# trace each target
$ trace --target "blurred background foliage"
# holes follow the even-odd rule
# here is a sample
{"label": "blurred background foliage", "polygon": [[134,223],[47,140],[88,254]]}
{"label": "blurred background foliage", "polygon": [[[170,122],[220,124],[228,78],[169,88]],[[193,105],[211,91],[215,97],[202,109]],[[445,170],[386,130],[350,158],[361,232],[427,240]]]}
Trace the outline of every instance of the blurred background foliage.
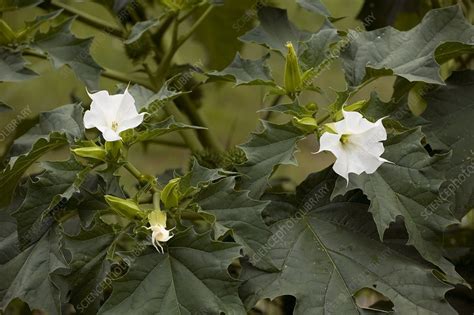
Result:
{"label": "blurred background foliage", "polygon": [[[179,51],[175,58],[175,63],[195,65],[206,70],[221,70],[229,64],[238,50],[244,58],[260,58],[267,50],[255,44],[243,44],[237,38],[256,26],[256,10],[262,3],[287,9],[290,20],[300,28],[313,31],[317,30],[324,21],[323,17],[305,11],[292,0],[257,1],[253,0],[227,0],[223,6],[216,8]],[[0,101],[12,107],[13,111],[2,113],[0,123],[6,139],[0,142],[0,156],[4,155],[11,141],[29,129],[36,121],[39,113],[66,104],[78,101],[90,104],[85,87],[67,66],[55,70],[48,61],[33,56],[27,57],[31,68],[41,76],[21,83],[5,82],[0,84]],[[262,87],[244,86],[234,88],[232,84],[217,82],[209,84],[192,95],[208,125],[210,130],[224,147],[229,148],[243,143],[249,138],[249,134],[258,128],[258,120],[265,114],[255,114],[260,109],[270,105],[271,98],[265,99],[266,90]],[[429,9],[452,5],[458,1],[451,0],[322,0],[332,15],[337,18],[333,24],[341,31],[352,29],[374,29],[390,25],[402,30],[407,30],[418,24]],[[73,24],[73,33],[80,38],[95,37],[90,52],[98,64],[104,67],[146,79],[146,74],[138,72],[143,62],[142,57],[150,48],[143,42],[134,43],[137,53],[131,56],[131,50],[127,50],[121,39],[89,26],[77,19]],[[146,173],[160,174],[169,169],[187,167],[189,160],[189,150],[178,145],[149,144],[130,152],[132,161]],[[310,173],[320,170],[332,162],[329,154],[317,164],[311,152],[317,151],[317,142],[311,138],[299,143],[300,152],[296,155],[300,166],[281,166],[277,173],[291,186],[296,186]],[[322,110],[335,99],[336,93],[346,87],[340,62],[335,61],[330,68],[316,79],[315,83],[325,91],[322,95],[314,93],[306,96],[305,101],[318,103]],[[119,1],[63,1],[68,5],[112,25],[118,25],[112,13]],[[14,30],[21,29],[26,21],[32,20],[38,15],[46,13],[48,5],[5,12],[1,16]],[[389,100],[393,91],[394,77],[385,77],[367,85],[353,100],[368,99],[372,91],[377,91],[383,100]],[[267,314],[279,314],[285,306],[291,308],[293,297],[283,297],[271,305],[265,305]],[[279,82],[283,81],[284,60],[275,54],[269,59],[274,76]],[[26,108],[30,110],[28,119],[21,122],[13,132],[5,132],[5,127]],[[100,82],[100,88],[115,92],[120,83],[112,79],[103,77]],[[469,20],[474,21],[474,6],[472,0],[463,0],[460,4]],[[472,68],[472,59],[461,58],[448,64],[448,68]],[[46,155],[42,159],[59,159],[67,156],[68,152],[59,150]],[[359,303],[372,304],[373,295],[361,293]],[[364,26],[361,20],[373,13],[375,17],[374,22]],[[177,134],[165,139],[176,143],[183,143]],[[134,14],[154,15],[159,16],[159,12],[135,12]],[[451,237],[463,239],[464,235],[458,233]],[[466,225],[472,225],[472,215]],[[205,78],[196,76],[196,82]],[[472,239],[472,233],[465,237]],[[467,313],[472,308],[466,307]]]}

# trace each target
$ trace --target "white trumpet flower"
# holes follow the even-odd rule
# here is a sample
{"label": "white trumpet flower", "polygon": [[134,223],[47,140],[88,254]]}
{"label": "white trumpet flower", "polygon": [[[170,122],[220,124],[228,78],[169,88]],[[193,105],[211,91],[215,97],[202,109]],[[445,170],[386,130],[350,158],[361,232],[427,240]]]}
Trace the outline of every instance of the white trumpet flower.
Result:
{"label": "white trumpet flower", "polygon": [[327,125],[335,133],[327,132],[320,137],[320,149],[317,153],[324,151],[329,151],[337,158],[333,166],[333,170],[349,182],[349,173],[354,173],[358,175],[364,172],[368,174],[374,173],[383,163],[388,161],[380,157],[386,149],[381,141],[387,140],[387,133],[382,123],[383,118],[373,123],[364,118],[360,113],[342,111],[344,119],[335,123]]}
{"label": "white trumpet flower", "polygon": [[88,93],[92,101],[90,108],[90,110],[86,111],[84,117],[84,124],[86,129],[96,128],[101,132],[105,140],[110,142],[122,140],[120,133],[126,130],[135,128],[140,125],[143,121],[145,113],[138,114],[133,96],[132,97],[127,88],[123,94],[110,95],[107,91],[103,90],[92,94]]}

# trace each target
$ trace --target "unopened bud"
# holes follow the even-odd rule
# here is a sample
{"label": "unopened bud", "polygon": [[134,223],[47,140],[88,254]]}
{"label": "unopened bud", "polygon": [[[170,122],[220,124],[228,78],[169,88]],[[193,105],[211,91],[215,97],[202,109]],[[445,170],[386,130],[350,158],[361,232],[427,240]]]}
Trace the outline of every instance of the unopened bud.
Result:
{"label": "unopened bud", "polygon": [[303,86],[302,75],[297,56],[294,48],[291,42],[288,42],[286,46],[288,49],[288,53],[286,59],[285,73],[284,77],[285,83],[285,88],[288,93],[294,93],[302,90]]}
{"label": "unopened bud", "polygon": [[129,199],[124,199],[106,194],[105,199],[108,205],[118,214],[122,216],[130,219],[143,218],[145,214],[139,207],[137,203],[133,200]]}

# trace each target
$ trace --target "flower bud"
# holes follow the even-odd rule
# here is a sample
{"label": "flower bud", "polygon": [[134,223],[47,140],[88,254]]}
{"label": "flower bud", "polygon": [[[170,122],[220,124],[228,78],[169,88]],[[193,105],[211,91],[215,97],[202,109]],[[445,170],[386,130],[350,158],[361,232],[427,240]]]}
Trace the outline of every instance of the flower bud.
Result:
{"label": "flower bud", "polygon": [[297,56],[294,48],[291,42],[288,42],[286,46],[288,49],[288,53],[286,58],[285,75],[284,74],[285,88],[288,93],[294,93],[302,90],[303,86],[302,75]]}
{"label": "flower bud", "polygon": [[293,124],[300,129],[308,133],[311,133],[315,131],[318,127],[317,121],[315,118],[311,117],[306,117],[300,118],[294,117],[293,120]]}
{"label": "flower bud", "polygon": [[102,147],[96,146],[92,146],[94,147],[84,147],[73,149],[72,152],[76,155],[80,157],[87,158],[95,159],[96,160],[105,161],[106,159],[106,152],[104,148]]}
{"label": "flower bud", "polygon": [[354,111],[358,111],[364,107],[367,104],[367,100],[362,100],[360,101],[359,101],[350,105],[343,106],[343,108],[338,111],[334,114],[333,115],[334,120],[338,121],[339,120],[343,119],[343,111],[350,112]]}
{"label": "flower bud", "polygon": [[6,45],[11,43],[15,41],[16,40],[16,36],[12,29],[10,27],[4,20],[0,19],[0,45]]}
{"label": "flower bud", "polygon": [[145,214],[139,207],[135,201],[131,199],[124,199],[106,194],[105,199],[108,205],[118,214],[124,217],[131,219],[144,218]]}
{"label": "flower bud", "polygon": [[160,197],[166,209],[172,208],[178,206],[180,197],[179,194],[179,186],[180,178],[176,178],[169,181],[169,182],[164,188],[161,193]]}

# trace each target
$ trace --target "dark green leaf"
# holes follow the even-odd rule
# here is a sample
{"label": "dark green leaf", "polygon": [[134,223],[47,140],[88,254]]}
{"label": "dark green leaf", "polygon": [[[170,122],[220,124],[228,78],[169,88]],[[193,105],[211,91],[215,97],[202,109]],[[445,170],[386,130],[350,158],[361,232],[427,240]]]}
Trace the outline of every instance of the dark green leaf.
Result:
{"label": "dark green leaf", "polygon": [[189,93],[191,92],[186,91],[181,91],[177,89],[173,86],[173,78],[169,79],[157,93],[138,85],[135,85],[130,88],[129,91],[134,97],[136,101],[136,105],[139,111],[145,111],[151,114],[158,111],[160,109],[168,102],[182,95]]}
{"label": "dark green leaf", "polygon": [[424,258],[439,267],[454,281],[462,281],[451,263],[443,257],[442,249],[439,245],[444,231],[448,226],[458,222],[450,211],[448,205],[439,194],[439,190],[444,181],[444,176],[442,171],[449,159],[447,155],[431,157],[421,143],[424,137],[419,129],[414,129],[389,139],[385,144],[385,150],[383,157],[393,163],[385,163],[373,174],[350,175],[348,186],[342,178],[338,179],[333,195],[342,195],[353,189],[361,189],[372,202],[369,210],[372,214],[378,230],[380,239],[383,239],[384,233],[389,227],[400,215],[402,217],[409,235],[408,244],[413,245]]}
{"label": "dark green leaf", "polygon": [[165,120],[161,122],[157,123],[148,123],[142,124],[147,130],[138,132],[133,142],[133,143],[151,140],[163,135],[169,133],[176,131],[188,129],[205,129],[197,126],[188,125],[180,122],[176,122],[172,116],[170,116]]}
{"label": "dark green leaf", "polygon": [[264,129],[263,133],[253,134],[250,141],[240,146],[247,156],[247,162],[238,167],[238,171],[243,175],[238,186],[240,190],[249,190],[252,198],[258,199],[264,192],[268,185],[268,180],[277,165],[296,165],[297,163],[294,154],[297,149],[296,143],[304,137],[302,131],[290,123],[279,125],[264,121],[262,121]]}
{"label": "dark green leaf", "polygon": [[300,50],[300,62],[303,68],[306,69],[314,68],[314,76],[323,70],[324,62],[330,60],[330,54],[328,54],[331,45],[339,41],[339,37],[336,29],[333,25],[326,21],[325,23],[319,31],[311,36],[308,41],[304,42]]}
{"label": "dark green leaf", "polygon": [[149,20],[141,22],[136,23],[133,27],[128,38],[123,42],[126,44],[131,44],[135,42],[140,39],[143,34],[144,34],[150,29],[158,25],[159,21],[156,19],[151,19],[153,20]]}
{"label": "dark green leaf", "polygon": [[264,250],[277,264],[281,271],[270,273],[255,268],[245,263],[241,279],[245,281],[239,292],[248,308],[252,308],[259,299],[268,298],[272,299],[282,295],[291,295],[297,298],[294,314],[364,314],[364,310],[356,305],[353,295],[362,288],[372,288],[389,298],[393,302],[395,314],[457,314],[444,299],[444,294],[451,288],[434,277],[431,268],[406,257],[371,237],[377,231],[366,210],[366,205],[351,203],[335,203],[317,208],[308,203],[296,216],[273,225],[274,234]]}
{"label": "dark green leaf", "polygon": [[97,222],[91,230],[83,230],[76,236],[65,236],[64,241],[64,248],[68,250],[71,254],[70,268],[72,269],[71,274],[67,276],[67,281],[70,285],[72,289],[70,297],[70,302],[80,314],[96,314],[103,300],[103,287],[110,285],[107,281],[106,278],[110,271],[110,264],[106,259],[108,250],[115,238],[115,234],[110,226]]}
{"label": "dark green leaf", "polygon": [[270,68],[266,62],[270,56],[270,53],[257,60],[242,59],[239,53],[237,53],[232,63],[224,69],[220,71],[213,71],[206,74],[212,78],[218,78],[234,82],[236,86],[241,85],[275,85],[272,77]]}
{"label": "dark green leaf", "polygon": [[39,240],[39,241],[4,264],[0,265],[0,273],[2,276],[2,281],[0,281],[0,308],[5,309],[9,302],[15,298],[19,298],[26,302],[31,309],[43,310],[52,315],[61,314],[61,305],[62,297],[55,278],[55,274],[67,270],[67,266],[59,250],[59,243],[58,232],[52,229]]}
{"label": "dark green leaf", "polygon": [[327,17],[331,15],[324,5],[322,3],[320,0],[297,0],[297,3],[302,7],[310,11]]}
{"label": "dark green leaf", "polygon": [[16,139],[11,148],[9,153],[9,157],[13,157],[28,153],[36,142],[41,139],[49,139],[51,133],[63,134],[70,143],[83,138],[85,130],[83,123],[83,108],[78,104],[69,104],[54,109],[50,111],[41,113],[39,116],[39,123],[28,131],[27,133]]}
{"label": "dark green leaf", "polygon": [[291,42],[297,51],[300,42],[308,40],[311,35],[310,33],[298,30],[288,19],[286,10],[270,7],[263,7],[258,13],[260,25],[239,38],[245,42],[252,42],[263,45],[271,49],[279,51],[283,55],[287,55],[287,50],[286,46],[287,42]]}
{"label": "dark green leaf", "polygon": [[472,45],[472,41],[474,34],[474,27],[465,18],[459,5],[430,11],[419,25],[407,32],[402,32],[390,27],[364,33],[356,34],[351,31],[352,40],[349,46],[342,53],[347,80],[351,86],[357,86],[370,76],[387,75],[394,74],[410,81],[421,81],[436,84],[444,84],[439,74],[439,62],[446,61],[446,56],[453,57],[455,51],[462,53],[458,45],[444,45],[439,52],[441,60],[437,59],[437,55],[433,53],[441,44],[448,42]]}
{"label": "dark green leaf", "polygon": [[37,177],[34,181],[28,183],[27,193],[24,201],[20,206],[13,214],[17,221],[19,238],[21,246],[25,247],[38,240],[50,227],[54,222],[56,214],[64,208],[68,200],[77,192],[88,170],[75,160],[72,159],[67,161],[53,162],[45,162],[41,164],[46,171]]}
{"label": "dark green leaf", "polygon": [[262,109],[260,112],[275,112],[287,114],[297,117],[311,116],[314,113],[312,112],[303,106],[300,105],[299,102],[295,101],[296,102],[285,104],[280,104]]}
{"label": "dark green leaf", "polygon": [[198,235],[190,228],[188,231],[172,238],[168,243],[167,251],[164,255],[154,251],[149,251],[135,259],[126,275],[114,283],[112,295],[101,308],[99,314],[195,314],[199,313],[208,314],[243,314],[244,310],[237,293],[238,281],[231,278],[228,273],[227,268],[233,260],[239,256],[240,246],[230,243],[212,242],[209,233]]}
{"label": "dark green leaf", "polygon": [[52,26],[46,33],[36,33],[32,47],[42,53],[46,54],[51,60],[55,68],[59,68],[66,65],[72,68],[78,78],[85,83],[88,88],[95,90],[98,86],[101,68],[90,55],[90,46],[93,40],[92,38],[82,39],[77,38],[71,31],[71,25],[75,18],[70,18],[56,26]]}
{"label": "dark green leaf", "polygon": [[37,76],[35,72],[25,67],[26,63],[27,64],[19,52],[13,52],[7,49],[0,47],[0,81],[19,81],[31,79]]}
{"label": "dark green leaf", "polygon": [[12,110],[13,109],[4,103],[0,101],[0,112],[7,112]]}
{"label": "dark green leaf", "polygon": [[[251,257],[255,256],[257,250],[264,246],[271,234],[271,232],[263,222],[261,213],[267,204],[267,202],[253,200],[248,196],[248,192],[234,191],[235,182],[235,178],[229,177],[212,184],[204,189],[195,197],[194,201],[199,204],[203,211],[213,214],[216,218],[217,231],[216,238],[218,238],[230,230],[236,242],[244,246],[244,252]],[[268,268],[274,267],[270,262],[266,261],[259,265]],[[251,262],[257,263],[255,260]]]}
{"label": "dark green leaf", "polygon": [[474,207],[474,134],[472,130],[472,124],[474,120],[474,71],[456,73],[447,81],[448,85],[427,93],[426,98],[429,107],[421,116],[428,122],[423,128],[432,149],[445,151],[452,150],[452,157],[447,173],[449,184],[445,191],[454,202],[453,211],[459,220]]}

